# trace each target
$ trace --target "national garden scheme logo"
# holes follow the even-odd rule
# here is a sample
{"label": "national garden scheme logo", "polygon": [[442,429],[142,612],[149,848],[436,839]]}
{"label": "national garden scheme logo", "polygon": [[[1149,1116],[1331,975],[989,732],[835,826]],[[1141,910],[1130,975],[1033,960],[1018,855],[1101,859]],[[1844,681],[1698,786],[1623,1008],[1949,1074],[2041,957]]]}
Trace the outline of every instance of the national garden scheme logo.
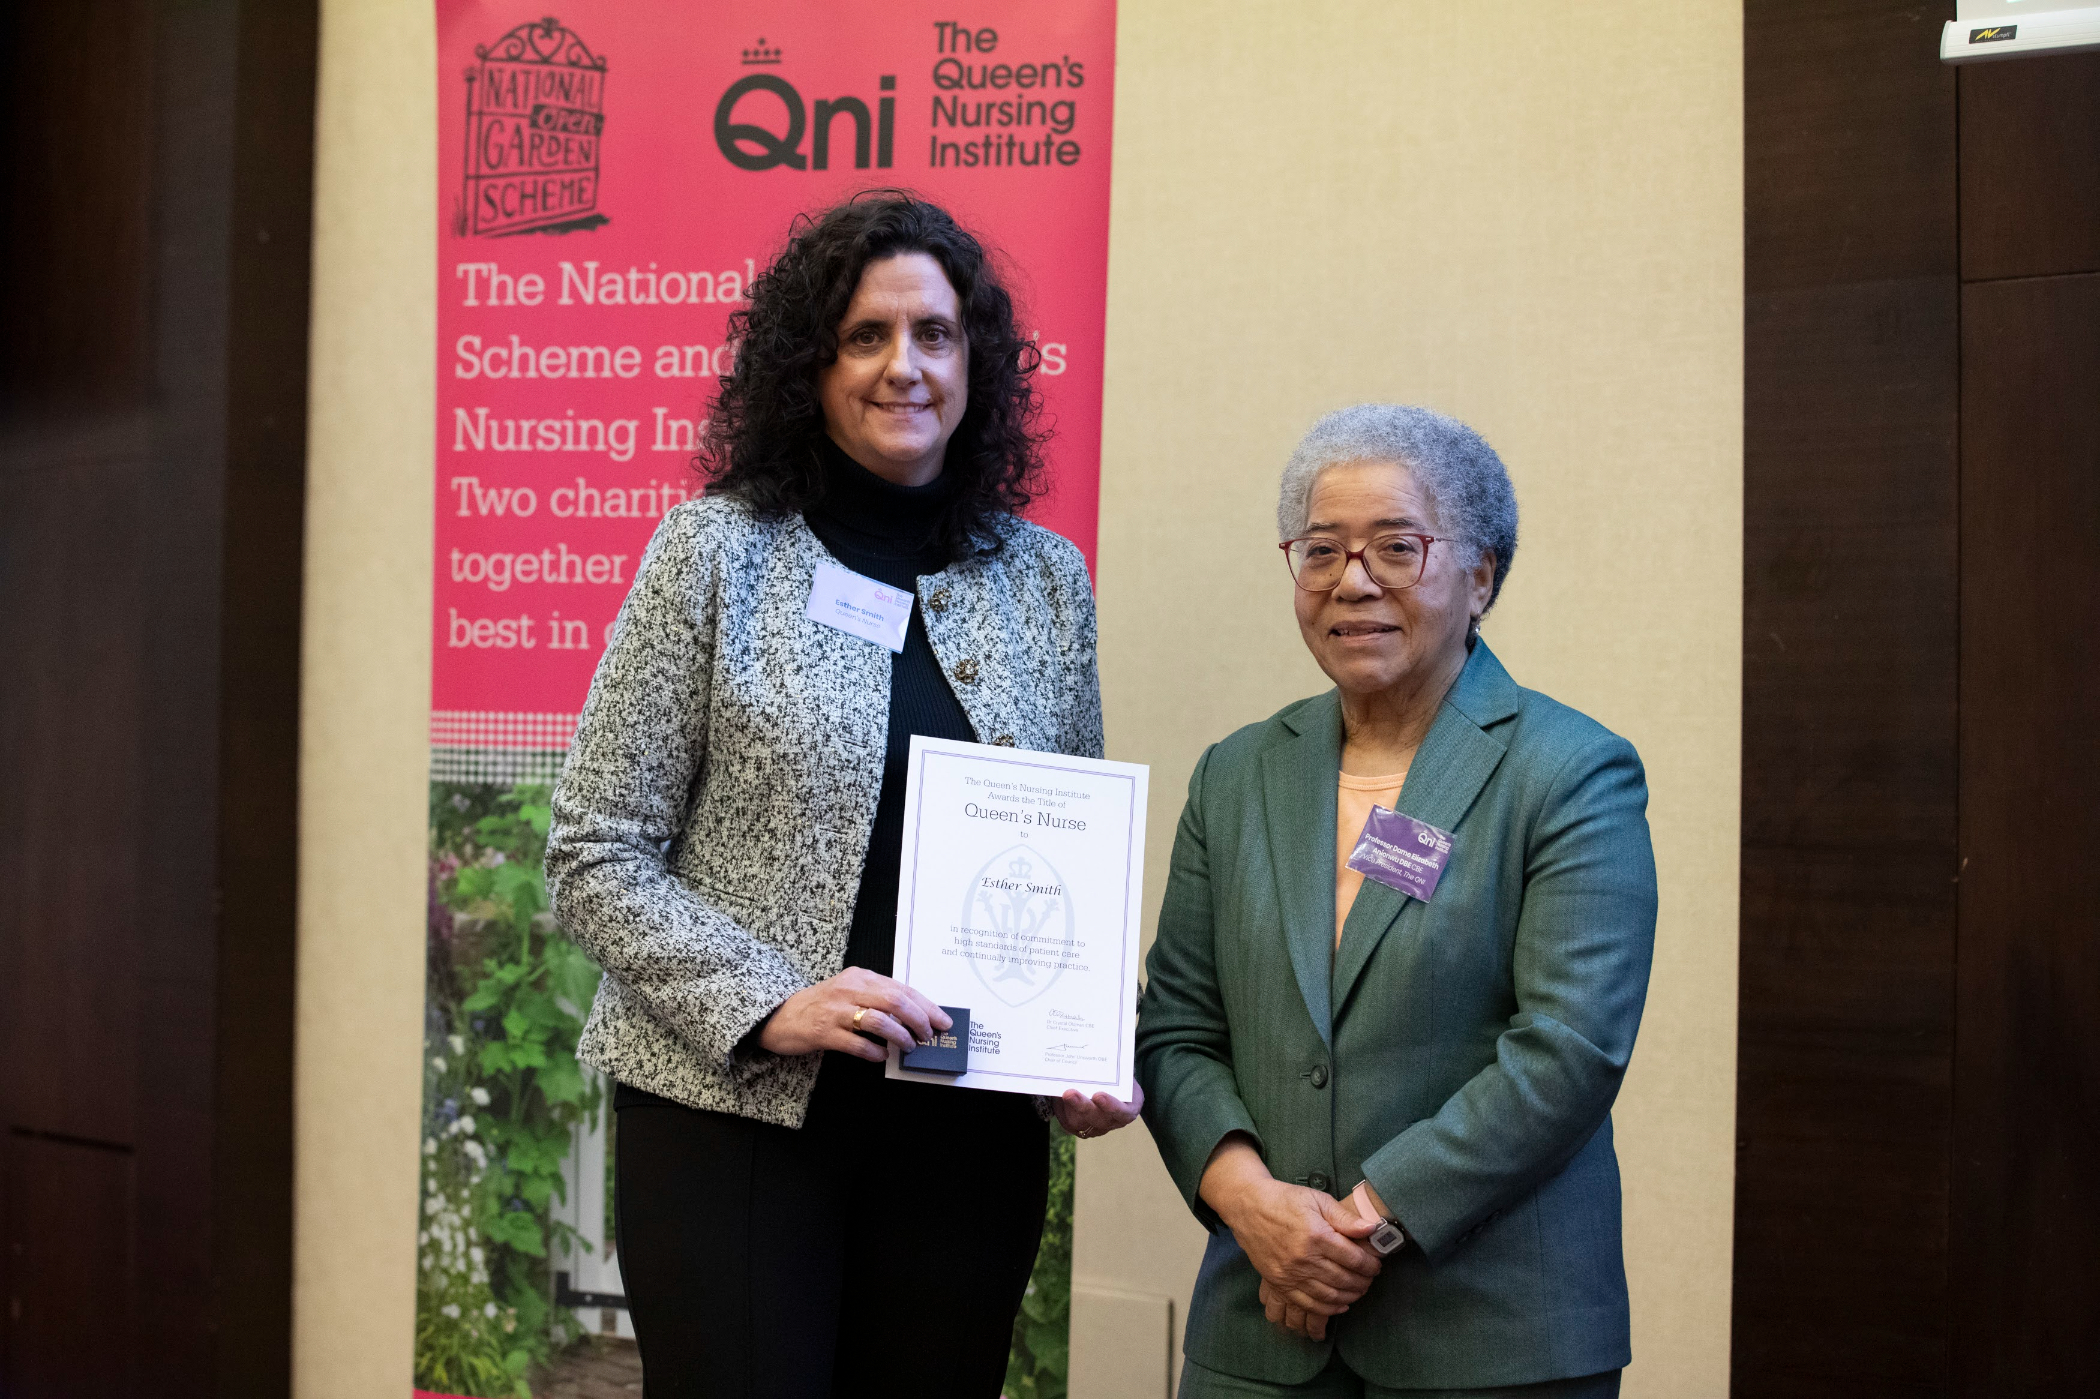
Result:
{"label": "national garden scheme logo", "polygon": [[466,71],[467,147],[461,202],[453,230],[458,235],[499,236],[531,232],[567,232],[597,227],[609,221],[598,209],[606,61],[554,17],[519,25],[492,44],[476,46],[477,63]]}

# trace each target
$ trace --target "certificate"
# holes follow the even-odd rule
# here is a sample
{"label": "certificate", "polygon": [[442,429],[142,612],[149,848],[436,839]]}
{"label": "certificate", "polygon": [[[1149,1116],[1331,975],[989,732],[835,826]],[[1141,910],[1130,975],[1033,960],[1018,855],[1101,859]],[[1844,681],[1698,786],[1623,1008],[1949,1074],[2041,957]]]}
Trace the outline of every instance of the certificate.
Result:
{"label": "certificate", "polygon": [[893,1049],[888,1077],[1056,1097],[1069,1088],[1131,1100],[1148,767],[913,736],[909,761],[893,976],[940,1004],[969,1009],[969,1067],[959,1075],[918,1074],[901,1068]]}

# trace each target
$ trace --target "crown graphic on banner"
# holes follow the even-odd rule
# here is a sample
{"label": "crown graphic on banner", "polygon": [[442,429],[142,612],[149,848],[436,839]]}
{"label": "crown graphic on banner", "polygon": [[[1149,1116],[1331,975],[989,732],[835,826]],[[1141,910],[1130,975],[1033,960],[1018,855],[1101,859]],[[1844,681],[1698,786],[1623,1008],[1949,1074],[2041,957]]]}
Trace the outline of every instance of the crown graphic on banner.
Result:
{"label": "crown graphic on banner", "polygon": [[782,62],[783,52],[780,48],[768,46],[764,37],[760,35],[754,46],[741,50],[741,63],[747,66],[778,65]]}

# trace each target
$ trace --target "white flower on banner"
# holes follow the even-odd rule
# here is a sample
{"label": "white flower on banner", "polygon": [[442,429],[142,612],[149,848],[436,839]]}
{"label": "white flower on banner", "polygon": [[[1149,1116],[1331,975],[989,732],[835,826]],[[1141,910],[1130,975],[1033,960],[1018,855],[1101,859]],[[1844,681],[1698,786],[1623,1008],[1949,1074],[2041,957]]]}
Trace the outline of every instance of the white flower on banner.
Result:
{"label": "white flower on banner", "polygon": [[477,1106],[488,1106],[491,1101],[490,1093],[484,1088],[478,1086],[470,1089],[470,1097]]}
{"label": "white flower on banner", "polygon": [[440,1309],[441,1313],[450,1319],[459,1319],[462,1315],[460,1307],[455,1303],[449,1303]]}
{"label": "white flower on banner", "polygon": [[442,1073],[446,1071],[448,1067],[448,1062],[443,1056],[433,1056],[431,1063],[432,1067],[438,1072]]}
{"label": "white flower on banner", "polygon": [[463,1036],[455,1033],[448,1036],[447,1041],[455,1055],[464,1055],[466,1051],[466,1043]]}

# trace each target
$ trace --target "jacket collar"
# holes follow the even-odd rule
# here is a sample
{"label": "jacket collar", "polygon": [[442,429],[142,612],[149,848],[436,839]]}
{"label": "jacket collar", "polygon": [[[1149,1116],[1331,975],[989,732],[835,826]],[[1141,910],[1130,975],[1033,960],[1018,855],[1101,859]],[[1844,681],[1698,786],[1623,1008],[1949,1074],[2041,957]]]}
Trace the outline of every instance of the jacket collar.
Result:
{"label": "jacket collar", "polygon": [[[1465,664],[1442,703],[1442,708],[1455,710],[1482,730],[1519,713],[1522,692],[1482,638],[1476,638]],[[1335,755],[1338,763],[1340,748],[1340,711],[1338,690],[1332,690],[1284,709],[1277,719],[1295,734],[1309,735],[1331,726],[1335,737]]]}

